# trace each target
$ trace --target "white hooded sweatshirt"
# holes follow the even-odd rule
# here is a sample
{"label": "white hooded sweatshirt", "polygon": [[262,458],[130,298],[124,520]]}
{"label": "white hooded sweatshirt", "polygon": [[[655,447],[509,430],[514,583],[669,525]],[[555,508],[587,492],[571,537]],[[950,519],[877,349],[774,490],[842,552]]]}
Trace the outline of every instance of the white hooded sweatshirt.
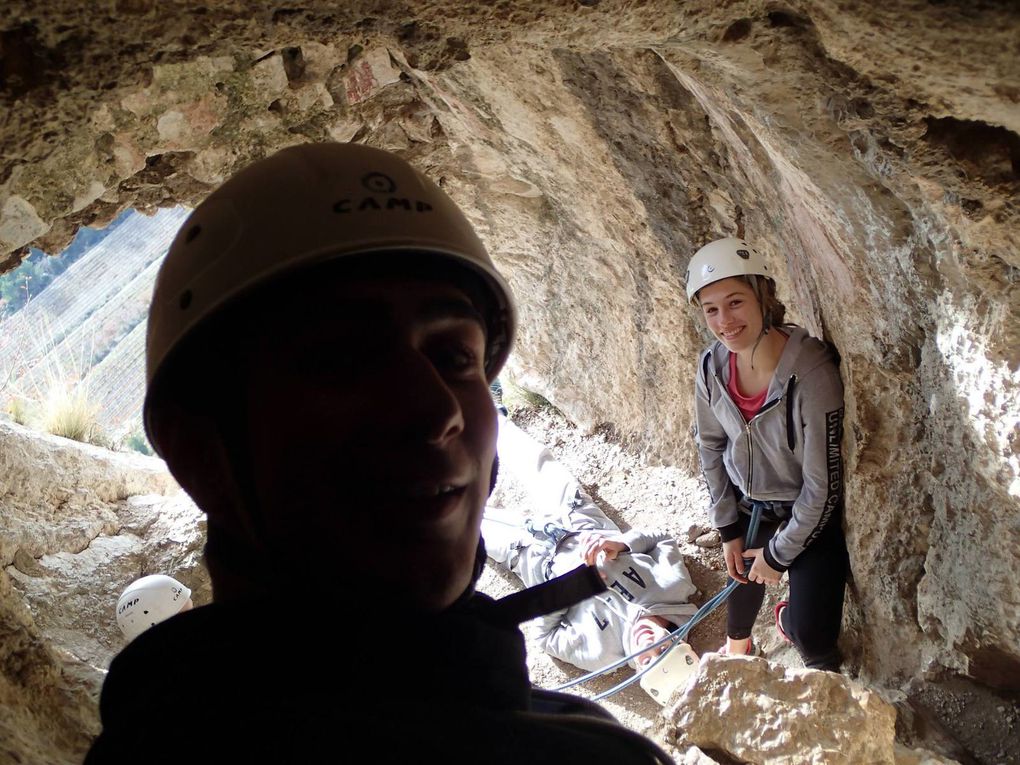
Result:
{"label": "white hooded sweatshirt", "polygon": [[506,469],[527,488],[533,507],[529,532],[520,514],[487,506],[481,529],[489,556],[515,573],[528,588],[581,566],[579,534],[584,531],[600,532],[629,546],[629,550],[598,566],[606,578],[607,591],[570,608],[542,617],[539,624],[541,646],[548,654],[587,670],[599,669],[637,651],[638,647],[632,644],[631,633],[634,622],[643,616],[658,615],[679,626],[697,610],[688,600],[696,592],[675,539],[665,532],[634,529],[624,533],[608,518],[548,450],[510,422],[501,418],[498,448],[501,469]]}

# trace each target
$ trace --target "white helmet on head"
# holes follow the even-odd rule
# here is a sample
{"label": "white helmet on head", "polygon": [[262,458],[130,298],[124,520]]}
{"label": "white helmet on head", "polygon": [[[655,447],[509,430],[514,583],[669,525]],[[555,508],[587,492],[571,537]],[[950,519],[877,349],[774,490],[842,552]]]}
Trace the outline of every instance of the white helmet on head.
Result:
{"label": "white helmet on head", "polygon": [[116,618],[118,625],[129,642],[150,627],[179,613],[188,604],[192,590],[170,576],[157,574],[143,577],[130,584],[120,597],[117,604]]}
{"label": "white helmet on head", "polygon": [[694,303],[698,291],[711,283],[736,276],[758,275],[772,278],[772,272],[761,253],[742,238],[729,237],[714,241],[701,247],[691,259],[686,276],[686,291],[689,302]]}
{"label": "white helmet on head", "polygon": [[358,144],[321,143],[292,146],[251,164],[224,183],[196,208],[177,234],[157,277],[149,319],[146,351],[148,392],[144,408],[147,432],[155,449],[162,451],[151,417],[152,393],[174,352],[198,329],[237,298],[303,268],[351,256],[398,254],[403,257],[438,257],[478,276],[493,307],[487,319],[486,374],[493,381],[509,355],[516,327],[516,312],[512,294],[465,215],[441,188],[395,154]]}

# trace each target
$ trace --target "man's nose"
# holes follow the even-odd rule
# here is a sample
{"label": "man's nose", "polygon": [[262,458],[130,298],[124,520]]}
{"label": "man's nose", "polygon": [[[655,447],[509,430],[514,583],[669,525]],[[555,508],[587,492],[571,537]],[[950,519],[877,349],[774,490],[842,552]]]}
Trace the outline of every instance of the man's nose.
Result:
{"label": "man's nose", "polygon": [[441,445],[464,430],[464,414],[459,400],[451,388],[427,356],[414,348],[400,354],[399,371],[395,376],[402,388],[398,401],[393,402],[394,425],[406,439]]}

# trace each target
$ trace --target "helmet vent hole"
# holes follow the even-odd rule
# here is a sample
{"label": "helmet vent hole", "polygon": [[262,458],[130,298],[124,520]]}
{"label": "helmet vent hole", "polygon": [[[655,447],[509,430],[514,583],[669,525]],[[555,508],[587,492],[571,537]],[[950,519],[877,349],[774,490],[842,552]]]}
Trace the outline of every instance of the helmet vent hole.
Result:
{"label": "helmet vent hole", "polygon": [[149,611],[144,609],[143,614],[148,615]]}
{"label": "helmet vent hole", "polygon": [[196,239],[200,234],[202,230],[201,225],[193,225],[188,231],[185,236],[185,242],[189,243]]}
{"label": "helmet vent hole", "polygon": [[186,290],[181,294],[179,299],[179,303],[181,310],[185,310],[191,305],[192,299],[192,294],[191,290]]}

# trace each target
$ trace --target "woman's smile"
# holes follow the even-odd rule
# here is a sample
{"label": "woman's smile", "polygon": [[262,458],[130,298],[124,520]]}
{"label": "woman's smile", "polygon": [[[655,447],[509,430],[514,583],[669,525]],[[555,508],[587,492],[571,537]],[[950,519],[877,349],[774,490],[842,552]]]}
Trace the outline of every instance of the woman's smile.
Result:
{"label": "woman's smile", "polygon": [[728,278],[711,284],[703,288],[699,293],[701,305],[708,326],[715,336],[734,352],[752,347],[761,332],[763,324],[760,304],[752,289],[742,279]]}

